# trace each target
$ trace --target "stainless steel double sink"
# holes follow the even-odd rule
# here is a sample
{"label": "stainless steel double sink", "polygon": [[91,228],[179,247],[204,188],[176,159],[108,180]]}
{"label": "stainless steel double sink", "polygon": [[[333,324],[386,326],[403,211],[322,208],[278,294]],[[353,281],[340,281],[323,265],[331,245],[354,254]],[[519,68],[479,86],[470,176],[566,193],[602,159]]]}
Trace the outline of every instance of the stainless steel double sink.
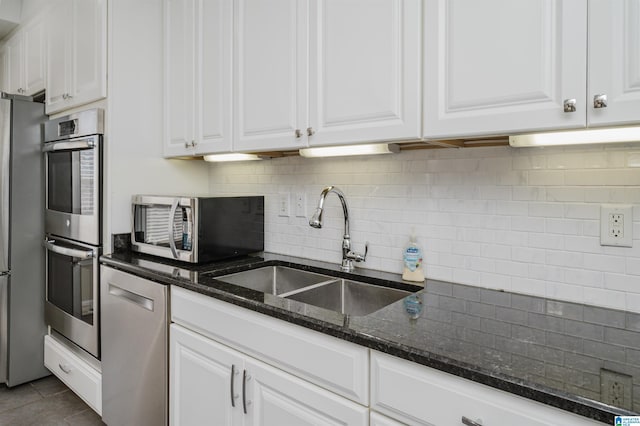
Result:
{"label": "stainless steel double sink", "polygon": [[352,316],[362,316],[372,313],[411,294],[407,291],[360,282],[282,266],[269,266],[216,277],[217,280],[311,305]]}

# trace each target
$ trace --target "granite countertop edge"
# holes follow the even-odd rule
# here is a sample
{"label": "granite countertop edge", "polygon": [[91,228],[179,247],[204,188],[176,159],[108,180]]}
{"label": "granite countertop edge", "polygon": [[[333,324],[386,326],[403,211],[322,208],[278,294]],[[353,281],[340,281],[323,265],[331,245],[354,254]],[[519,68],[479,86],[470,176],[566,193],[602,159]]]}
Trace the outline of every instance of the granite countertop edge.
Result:
{"label": "granite countertop edge", "polygon": [[[99,258],[102,264],[166,285],[173,285],[221,300],[260,313],[378,351],[404,359],[529,399],[604,423],[613,424],[615,416],[635,416],[635,413],[582,397],[517,378],[485,370],[476,366],[421,349],[406,346],[401,343],[371,335],[273,306],[178,276],[174,276],[138,265],[128,260],[128,256],[116,257],[112,255],[104,255]],[[219,267],[223,273],[231,273],[260,266],[269,266],[276,265],[302,267],[306,270],[322,273],[330,272],[338,276],[342,275],[338,269],[326,269],[322,267],[323,262],[310,261],[307,265],[293,262],[291,257],[275,255],[271,259],[257,258],[235,263],[226,263]],[[408,287],[399,279],[392,280],[392,274],[370,271],[366,279],[371,282],[379,281],[383,285],[404,289]],[[161,259],[154,259],[150,262],[184,268],[190,267]],[[203,272],[205,268],[194,265],[192,271]],[[207,265],[206,272],[211,273],[211,265]]]}

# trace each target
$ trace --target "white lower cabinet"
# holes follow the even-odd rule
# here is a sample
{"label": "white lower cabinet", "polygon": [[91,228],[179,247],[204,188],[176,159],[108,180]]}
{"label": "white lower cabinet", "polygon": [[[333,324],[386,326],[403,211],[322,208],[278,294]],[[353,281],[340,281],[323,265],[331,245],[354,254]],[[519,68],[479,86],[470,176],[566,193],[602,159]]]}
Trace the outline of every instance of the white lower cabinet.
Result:
{"label": "white lower cabinet", "polygon": [[441,426],[482,425],[555,426],[602,425],[593,420],[444,372],[373,350],[191,291],[172,286],[172,324],[170,330],[170,413],[172,426],[204,425],[361,425],[382,426],[417,425]]}
{"label": "white lower cabinet", "polygon": [[69,349],[49,335],[44,337],[44,363],[47,368],[79,396],[95,411],[100,415],[102,412],[102,379],[101,372],[97,371],[81,358]]}
{"label": "white lower cabinet", "polygon": [[170,400],[171,426],[184,426],[209,424],[218,425],[368,425],[368,408],[357,404],[283,371],[266,364],[173,323],[170,329],[171,352],[170,357]]}
{"label": "white lower cabinet", "polygon": [[374,411],[370,411],[370,426],[404,426],[405,424],[390,418],[382,415]]}
{"label": "white lower cabinet", "polygon": [[[572,426],[599,425],[603,424],[574,414],[539,403],[440,371],[378,352],[372,351],[371,360],[371,409],[409,425],[451,426],[474,425],[492,426],[497,425],[538,426],[552,426],[559,425]],[[381,425],[395,425],[381,420],[374,422],[372,414],[372,424]]]}

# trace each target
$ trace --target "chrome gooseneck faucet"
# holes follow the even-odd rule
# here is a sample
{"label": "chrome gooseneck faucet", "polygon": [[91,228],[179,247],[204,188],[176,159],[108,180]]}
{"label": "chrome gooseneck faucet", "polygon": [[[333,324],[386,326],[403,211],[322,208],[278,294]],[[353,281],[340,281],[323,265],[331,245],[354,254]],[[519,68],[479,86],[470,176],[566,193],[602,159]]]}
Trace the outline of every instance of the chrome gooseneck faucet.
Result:
{"label": "chrome gooseneck faucet", "polygon": [[351,245],[349,231],[349,214],[346,200],[342,191],[334,186],[327,186],[322,190],[316,211],[309,221],[310,226],[318,229],[322,228],[322,221],[323,207],[326,196],[331,192],[335,193],[339,198],[342,205],[344,216],[344,232],[342,246],[342,261],[341,270],[348,272],[355,270],[354,262],[361,262],[365,261],[368,250],[368,242],[365,246],[365,253],[363,254],[358,253],[351,250]]}

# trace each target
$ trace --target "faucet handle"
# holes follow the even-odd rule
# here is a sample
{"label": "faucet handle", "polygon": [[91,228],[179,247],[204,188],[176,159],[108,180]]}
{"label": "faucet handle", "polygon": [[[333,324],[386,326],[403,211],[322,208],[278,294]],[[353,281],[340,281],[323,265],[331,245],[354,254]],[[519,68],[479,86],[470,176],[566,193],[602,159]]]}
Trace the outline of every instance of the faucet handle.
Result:
{"label": "faucet handle", "polygon": [[364,254],[358,253],[351,250],[349,250],[346,256],[347,258],[356,262],[362,262],[366,261],[366,255],[367,257],[369,243],[367,241],[365,244],[365,250]]}

